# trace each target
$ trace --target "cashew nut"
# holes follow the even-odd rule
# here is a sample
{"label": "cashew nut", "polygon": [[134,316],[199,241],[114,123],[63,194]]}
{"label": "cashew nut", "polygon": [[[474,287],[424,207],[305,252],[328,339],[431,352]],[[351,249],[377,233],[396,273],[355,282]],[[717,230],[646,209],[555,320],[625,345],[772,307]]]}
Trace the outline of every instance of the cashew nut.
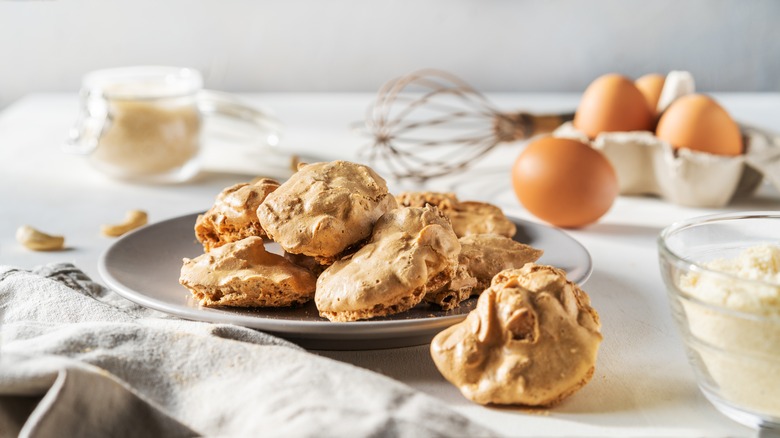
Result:
{"label": "cashew nut", "polygon": [[16,234],[16,240],[29,249],[37,251],[50,251],[63,249],[64,245],[64,236],[55,236],[44,233],[28,225],[25,225],[18,228]]}
{"label": "cashew nut", "polygon": [[298,168],[301,163],[300,157],[296,154],[293,154],[290,159],[290,169],[293,173],[297,172]]}
{"label": "cashew nut", "polygon": [[146,212],[139,210],[131,210],[127,212],[124,223],[113,225],[101,225],[101,231],[103,235],[113,237],[118,237],[132,230],[147,224],[148,217]]}

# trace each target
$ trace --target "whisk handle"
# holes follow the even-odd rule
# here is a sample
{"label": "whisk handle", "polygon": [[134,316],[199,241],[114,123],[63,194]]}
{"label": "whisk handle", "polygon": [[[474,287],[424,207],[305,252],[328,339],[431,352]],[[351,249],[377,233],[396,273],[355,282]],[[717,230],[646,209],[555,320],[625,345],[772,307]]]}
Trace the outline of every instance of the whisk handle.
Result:
{"label": "whisk handle", "polygon": [[565,113],[561,114],[544,114],[538,115],[530,114],[531,121],[530,124],[532,128],[531,131],[531,135],[549,133],[553,131],[563,123],[573,120],[574,116],[574,113]]}
{"label": "whisk handle", "polygon": [[546,114],[534,114],[524,111],[520,112],[507,114],[496,114],[494,121],[494,132],[499,142],[509,142],[527,139],[535,135],[547,133],[554,131],[557,127],[564,123],[573,119],[574,113]]}

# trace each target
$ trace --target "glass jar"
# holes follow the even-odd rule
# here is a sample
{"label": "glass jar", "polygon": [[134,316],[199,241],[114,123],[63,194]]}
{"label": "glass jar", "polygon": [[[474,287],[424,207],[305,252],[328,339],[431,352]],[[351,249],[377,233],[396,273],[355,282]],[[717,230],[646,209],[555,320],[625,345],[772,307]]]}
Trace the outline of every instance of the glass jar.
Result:
{"label": "glass jar", "polygon": [[200,168],[198,157],[201,151],[204,115],[215,114],[249,123],[259,130],[255,132],[265,146],[277,146],[281,127],[274,118],[238,101],[228,94],[204,90],[202,76],[198,71],[188,68],[153,66],[139,66],[100,70],[89,73],[84,77],[80,94],[81,111],[79,119],[71,131],[67,150],[87,154],[95,168],[111,176],[126,180],[155,183],[178,182],[187,180],[194,176]]}

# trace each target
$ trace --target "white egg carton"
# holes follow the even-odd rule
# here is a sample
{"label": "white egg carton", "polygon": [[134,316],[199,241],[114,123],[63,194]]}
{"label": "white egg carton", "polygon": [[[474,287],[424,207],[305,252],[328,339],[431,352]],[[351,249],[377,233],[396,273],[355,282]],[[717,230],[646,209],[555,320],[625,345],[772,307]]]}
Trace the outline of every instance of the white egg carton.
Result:
{"label": "white egg carton", "polygon": [[[693,207],[716,208],[727,205],[733,198],[752,194],[765,178],[780,191],[780,136],[755,128],[740,124],[746,153],[739,156],[724,156],[695,151],[685,148],[676,149],[649,131],[617,132],[600,133],[593,141],[575,128],[572,123],[564,123],[553,132],[553,136],[580,140],[603,152],[616,170],[620,194],[625,195],[655,195],[676,204]],[[687,72],[671,72],[666,79],[659,103],[659,115],[675,98],[694,92],[693,79]]]}

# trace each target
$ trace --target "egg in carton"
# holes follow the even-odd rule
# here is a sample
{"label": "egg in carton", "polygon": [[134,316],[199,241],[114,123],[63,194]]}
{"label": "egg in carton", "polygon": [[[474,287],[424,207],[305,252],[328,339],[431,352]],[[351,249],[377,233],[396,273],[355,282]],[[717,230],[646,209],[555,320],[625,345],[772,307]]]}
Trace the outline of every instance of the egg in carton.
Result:
{"label": "egg in carton", "polygon": [[[739,124],[735,135],[741,136],[742,151],[735,155],[725,155],[699,151],[683,147],[676,147],[647,130],[613,131],[599,132],[592,139],[585,132],[578,130],[572,122],[566,122],[553,132],[553,136],[577,139],[604,153],[616,171],[620,193],[624,195],[655,195],[676,204],[693,207],[714,208],[726,206],[733,198],[752,194],[765,178],[780,191],[780,137],[757,128]],[[673,71],[666,76],[657,101],[657,114],[661,115],[676,100],[684,96],[694,94],[695,86],[693,78],[688,72]]]}

